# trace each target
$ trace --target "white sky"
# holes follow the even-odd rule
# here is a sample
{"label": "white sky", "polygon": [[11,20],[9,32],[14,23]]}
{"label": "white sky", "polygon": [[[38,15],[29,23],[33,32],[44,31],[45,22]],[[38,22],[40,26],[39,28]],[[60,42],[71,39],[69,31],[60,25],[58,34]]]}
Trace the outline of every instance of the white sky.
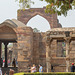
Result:
{"label": "white sky", "polygon": [[[17,18],[17,11],[19,9],[18,3],[17,2],[15,2],[15,0],[0,0],[0,23],[2,23],[3,21],[7,19],[13,19],[14,18],[16,19]],[[58,16],[59,22],[62,24],[63,27],[75,27],[75,10],[71,10],[68,12],[68,16],[67,17],[65,17],[63,15],[62,16]],[[41,17],[38,15],[34,17],[28,23],[31,26],[31,25],[42,30],[41,31],[46,31],[46,30],[49,30],[49,25],[48,24],[50,24],[46,21],[47,20]],[[34,8],[35,7],[35,8],[39,8],[45,6],[47,3],[46,2],[41,2],[40,0],[31,0],[34,1],[35,3],[34,5],[31,5]],[[36,18],[37,22],[35,21],[35,18]],[[38,24],[37,23],[38,23]],[[37,24],[37,25],[36,24]],[[37,26],[37,27],[36,26]],[[47,27],[48,26],[48,27]]]}

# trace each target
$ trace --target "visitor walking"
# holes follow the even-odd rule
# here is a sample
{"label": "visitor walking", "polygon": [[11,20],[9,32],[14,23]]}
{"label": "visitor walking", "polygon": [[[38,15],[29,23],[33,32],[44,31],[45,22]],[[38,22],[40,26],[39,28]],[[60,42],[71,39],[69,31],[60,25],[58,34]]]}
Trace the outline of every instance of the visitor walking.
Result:
{"label": "visitor walking", "polygon": [[39,72],[43,72],[43,68],[41,64],[39,66]]}
{"label": "visitor walking", "polygon": [[29,65],[28,68],[28,72],[31,72],[31,65]]}
{"label": "visitor walking", "polygon": [[0,67],[0,75],[2,75],[2,71]]}
{"label": "visitor walking", "polygon": [[5,64],[5,60],[3,60],[3,68]]}
{"label": "visitor walking", "polygon": [[16,67],[16,62],[14,57],[12,64],[13,67]]}
{"label": "visitor walking", "polygon": [[72,63],[71,70],[71,72],[74,72],[75,68],[74,63]]}
{"label": "visitor walking", "polygon": [[10,66],[10,59],[8,59],[8,66]]}
{"label": "visitor walking", "polygon": [[53,65],[51,65],[51,72],[54,72],[53,67]]}
{"label": "visitor walking", "polygon": [[31,73],[37,72],[36,71],[36,67],[34,63],[32,68],[31,66]]}
{"label": "visitor walking", "polygon": [[9,75],[13,75],[14,74],[14,70],[12,69],[10,69],[9,74]]}

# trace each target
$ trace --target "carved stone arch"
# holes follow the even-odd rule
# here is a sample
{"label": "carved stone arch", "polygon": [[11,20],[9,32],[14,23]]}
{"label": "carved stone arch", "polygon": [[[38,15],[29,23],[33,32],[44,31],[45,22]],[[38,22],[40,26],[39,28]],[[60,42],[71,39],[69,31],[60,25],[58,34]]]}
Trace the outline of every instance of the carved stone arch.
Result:
{"label": "carved stone arch", "polygon": [[18,12],[17,19],[22,22],[26,25],[30,19],[36,15],[39,15],[43,17],[49,22],[50,26],[50,28],[57,28],[62,27],[58,25],[57,18],[57,14],[49,14],[45,13],[44,9],[45,11],[45,8],[29,8],[31,9],[22,10],[18,10],[17,14]]}

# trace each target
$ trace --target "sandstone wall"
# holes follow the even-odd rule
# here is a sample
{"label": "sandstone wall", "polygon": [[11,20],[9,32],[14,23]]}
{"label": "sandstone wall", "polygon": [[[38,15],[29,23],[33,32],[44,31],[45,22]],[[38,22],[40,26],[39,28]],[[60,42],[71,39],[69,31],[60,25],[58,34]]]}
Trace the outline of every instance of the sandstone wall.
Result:
{"label": "sandstone wall", "polygon": [[28,67],[32,62],[32,57],[33,43],[33,31],[30,27],[27,27],[23,28],[18,28],[17,32],[18,31],[17,35],[18,37],[17,43],[18,51],[18,71],[20,72],[23,71],[21,72],[25,71],[23,72],[27,71],[26,72],[28,71]]}
{"label": "sandstone wall", "polygon": [[37,72],[38,70],[38,66],[40,63],[43,67],[44,72],[46,68],[46,42],[45,33],[34,33],[34,35],[33,39],[34,37],[33,42],[33,63],[36,64],[37,68]]}

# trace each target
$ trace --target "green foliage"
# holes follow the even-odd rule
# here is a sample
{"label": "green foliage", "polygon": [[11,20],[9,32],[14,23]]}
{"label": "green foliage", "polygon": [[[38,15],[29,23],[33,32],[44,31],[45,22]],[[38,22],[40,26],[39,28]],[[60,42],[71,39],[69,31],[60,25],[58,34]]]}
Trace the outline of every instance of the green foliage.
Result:
{"label": "green foliage", "polygon": [[[57,13],[59,15],[64,14],[62,15],[67,16],[67,13],[68,11],[73,9],[74,7],[75,9],[75,0],[42,0],[40,1],[45,1],[49,4],[46,6],[46,8],[45,12],[48,13],[52,14]],[[15,0],[19,2],[19,6],[23,9],[30,8],[30,4],[33,3],[33,4],[35,3],[30,0]]]}
{"label": "green foliage", "polygon": [[23,72],[21,73],[16,73],[13,75],[24,75],[26,73]]}
{"label": "green foliage", "polygon": [[[67,12],[70,10],[72,10],[75,6],[75,0],[45,0],[48,4],[46,7],[46,8],[45,12],[48,13],[52,14],[57,13],[59,15],[64,14],[62,15],[67,16]],[[43,0],[42,0],[40,1],[45,1]]]}
{"label": "green foliage", "polygon": [[20,9],[21,8],[23,9],[30,8],[30,3],[34,4],[34,2],[30,0],[14,0],[17,1],[19,2]]}
{"label": "green foliage", "polygon": [[35,29],[34,27],[33,32],[39,32],[41,31],[36,28]]}
{"label": "green foliage", "polygon": [[24,73],[17,73],[13,75],[75,75],[75,73],[71,72],[55,72],[45,73],[47,72],[43,73],[38,73],[40,72],[32,73],[26,73],[22,72]]}

